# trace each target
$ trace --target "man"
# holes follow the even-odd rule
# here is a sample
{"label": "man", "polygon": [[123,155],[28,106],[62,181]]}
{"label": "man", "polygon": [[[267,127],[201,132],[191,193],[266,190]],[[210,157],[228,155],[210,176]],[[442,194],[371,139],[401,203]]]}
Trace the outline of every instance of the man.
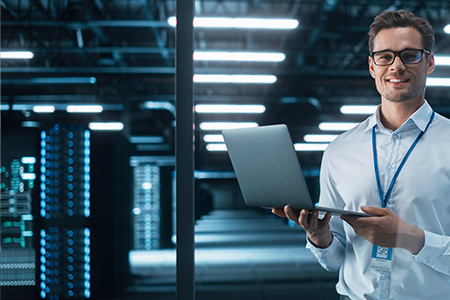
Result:
{"label": "man", "polygon": [[385,11],[374,19],[369,32],[369,69],[381,98],[381,104],[375,114],[331,143],[323,155],[320,179],[321,189],[319,205],[354,210],[361,210],[377,217],[332,216],[328,213],[320,220],[317,211],[297,210],[288,206],[273,209],[273,213],[291,219],[307,232],[307,246],[324,268],[332,271],[339,270],[339,279],[336,288],[342,299],[450,299],[450,120],[434,112],[424,97],[427,76],[433,72],[435,66],[433,53],[434,33],[428,22],[405,11]]}

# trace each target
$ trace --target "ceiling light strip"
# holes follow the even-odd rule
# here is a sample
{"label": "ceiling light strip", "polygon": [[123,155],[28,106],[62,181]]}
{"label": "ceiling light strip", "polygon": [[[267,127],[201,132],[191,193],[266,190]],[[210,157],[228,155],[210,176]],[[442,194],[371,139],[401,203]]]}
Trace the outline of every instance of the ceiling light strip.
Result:
{"label": "ceiling light strip", "polygon": [[272,84],[277,81],[277,77],[274,75],[250,75],[230,74],[232,75],[224,74],[195,74],[193,79],[195,83],[232,83],[236,84],[243,83],[266,84]]}
{"label": "ceiling light strip", "polygon": [[211,143],[224,143],[224,140],[223,135],[219,134],[207,134],[203,136],[203,138],[204,142]]}
{"label": "ceiling light strip", "polygon": [[99,105],[68,105],[66,109],[67,112],[72,113],[101,113],[103,110],[103,106]]}
{"label": "ceiling light strip", "polygon": [[31,51],[1,51],[0,54],[0,58],[3,59],[31,59],[35,56],[34,55]]}
{"label": "ceiling light strip", "polygon": [[201,130],[217,130],[236,129],[243,128],[258,127],[259,125],[258,123],[254,122],[201,122],[199,126]]}
{"label": "ceiling light strip", "polygon": [[32,108],[35,113],[53,113],[55,110],[55,106],[49,105],[39,105],[37,106],[33,106],[33,108]]}
{"label": "ceiling light strip", "polygon": [[264,105],[252,105],[238,104],[234,105],[218,104],[196,104],[195,107],[195,112],[200,113],[215,113],[234,114],[238,114],[242,113],[247,114],[260,114],[265,112],[266,108]]}
{"label": "ceiling light strip", "polygon": [[97,131],[119,131],[123,129],[124,127],[123,123],[119,122],[90,122],[88,126],[89,126],[89,129]]}
{"label": "ceiling light strip", "polygon": [[[256,29],[279,30],[289,30],[296,29],[299,25],[299,21],[295,19],[279,19],[257,18],[237,18],[215,17],[195,17],[193,22],[193,26],[197,28],[238,29]],[[175,27],[176,25],[176,17],[169,17],[167,21],[170,26]]]}
{"label": "ceiling light strip", "polygon": [[195,51],[194,54],[193,59],[197,61],[237,61],[260,62],[281,62],[285,60],[286,56],[284,53],[274,52],[230,52],[208,51]]}
{"label": "ceiling light strip", "polygon": [[344,114],[371,114],[375,113],[378,106],[376,105],[344,105],[340,107],[340,112]]}
{"label": "ceiling light strip", "polygon": [[450,66],[450,56],[435,56],[435,65],[438,66]]}
{"label": "ceiling light strip", "polygon": [[325,143],[295,143],[294,145],[294,149],[297,151],[323,151],[327,148],[329,144]]}
{"label": "ceiling light strip", "polygon": [[356,126],[359,123],[353,122],[323,122],[318,125],[319,129],[323,131],[346,131]]}
{"label": "ceiling light strip", "polygon": [[433,87],[437,86],[444,87],[450,87],[450,78],[444,78],[432,77],[428,77],[426,81],[426,86]]}
{"label": "ceiling light strip", "polygon": [[337,135],[319,134],[308,134],[303,137],[304,141],[310,143],[328,143],[334,140],[339,136]]}

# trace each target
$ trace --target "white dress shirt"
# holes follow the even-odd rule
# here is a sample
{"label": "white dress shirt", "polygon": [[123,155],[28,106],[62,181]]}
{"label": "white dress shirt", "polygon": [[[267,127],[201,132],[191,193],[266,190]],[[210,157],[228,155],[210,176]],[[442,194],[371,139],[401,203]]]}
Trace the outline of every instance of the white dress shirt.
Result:
{"label": "white dress shirt", "polygon": [[[336,287],[339,294],[349,296],[352,300],[383,299],[421,299],[446,300],[450,299],[450,120],[436,113],[431,124],[406,161],[393,187],[387,207],[407,222],[425,231],[425,245],[417,256],[404,249],[393,248],[392,268],[390,273],[381,273],[369,267],[371,260],[372,244],[356,234],[352,228],[338,217],[333,216],[330,222],[333,239],[332,243],[327,249],[320,249],[307,242],[307,246],[326,270],[339,271],[339,280]],[[323,156],[320,179],[321,189],[319,205],[360,211],[360,206],[382,206],[377,186],[374,168],[372,141],[372,130],[375,125],[378,165],[383,192],[386,192],[393,176],[408,149],[421,131],[425,130],[433,110],[426,101],[400,128],[394,131],[384,128],[379,119],[379,111],[354,128],[344,133],[329,145]]]}

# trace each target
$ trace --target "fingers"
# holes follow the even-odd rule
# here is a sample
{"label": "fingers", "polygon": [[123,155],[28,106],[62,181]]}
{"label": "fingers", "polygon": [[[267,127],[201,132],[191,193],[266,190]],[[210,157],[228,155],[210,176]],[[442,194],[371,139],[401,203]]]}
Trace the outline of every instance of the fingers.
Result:
{"label": "fingers", "polygon": [[280,217],[287,218],[286,214],[284,213],[284,209],[282,208],[272,208],[272,213]]}
{"label": "fingers", "polygon": [[288,205],[287,204],[284,208],[284,212],[287,217],[288,218],[298,225],[301,225],[299,224],[299,220],[300,210],[299,209],[295,209],[291,207]]}
{"label": "fingers", "polygon": [[391,212],[390,210],[386,208],[374,207],[361,206],[361,210],[366,213],[381,216],[386,215],[390,213]]}

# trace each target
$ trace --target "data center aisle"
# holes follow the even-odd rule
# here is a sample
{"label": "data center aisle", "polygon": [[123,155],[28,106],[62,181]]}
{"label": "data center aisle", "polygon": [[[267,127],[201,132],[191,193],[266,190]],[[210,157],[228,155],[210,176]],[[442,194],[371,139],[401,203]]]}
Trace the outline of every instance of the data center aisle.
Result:
{"label": "data center aisle", "polygon": [[[216,210],[196,222],[195,232],[196,250],[196,299],[200,300],[213,299],[217,300],[228,299],[238,300],[243,299],[267,300],[274,299],[338,299],[334,288],[338,274],[324,271],[305,248],[305,234],[301,228],[289,226],[285,221],[270,214],[264,214],[251,210]],[[124,299],[130,300],[135,299],[175,299],[175,249],[152,251],[135,251],[130,254],[131,272],[137,276],[133,286],[128,288]]]}

